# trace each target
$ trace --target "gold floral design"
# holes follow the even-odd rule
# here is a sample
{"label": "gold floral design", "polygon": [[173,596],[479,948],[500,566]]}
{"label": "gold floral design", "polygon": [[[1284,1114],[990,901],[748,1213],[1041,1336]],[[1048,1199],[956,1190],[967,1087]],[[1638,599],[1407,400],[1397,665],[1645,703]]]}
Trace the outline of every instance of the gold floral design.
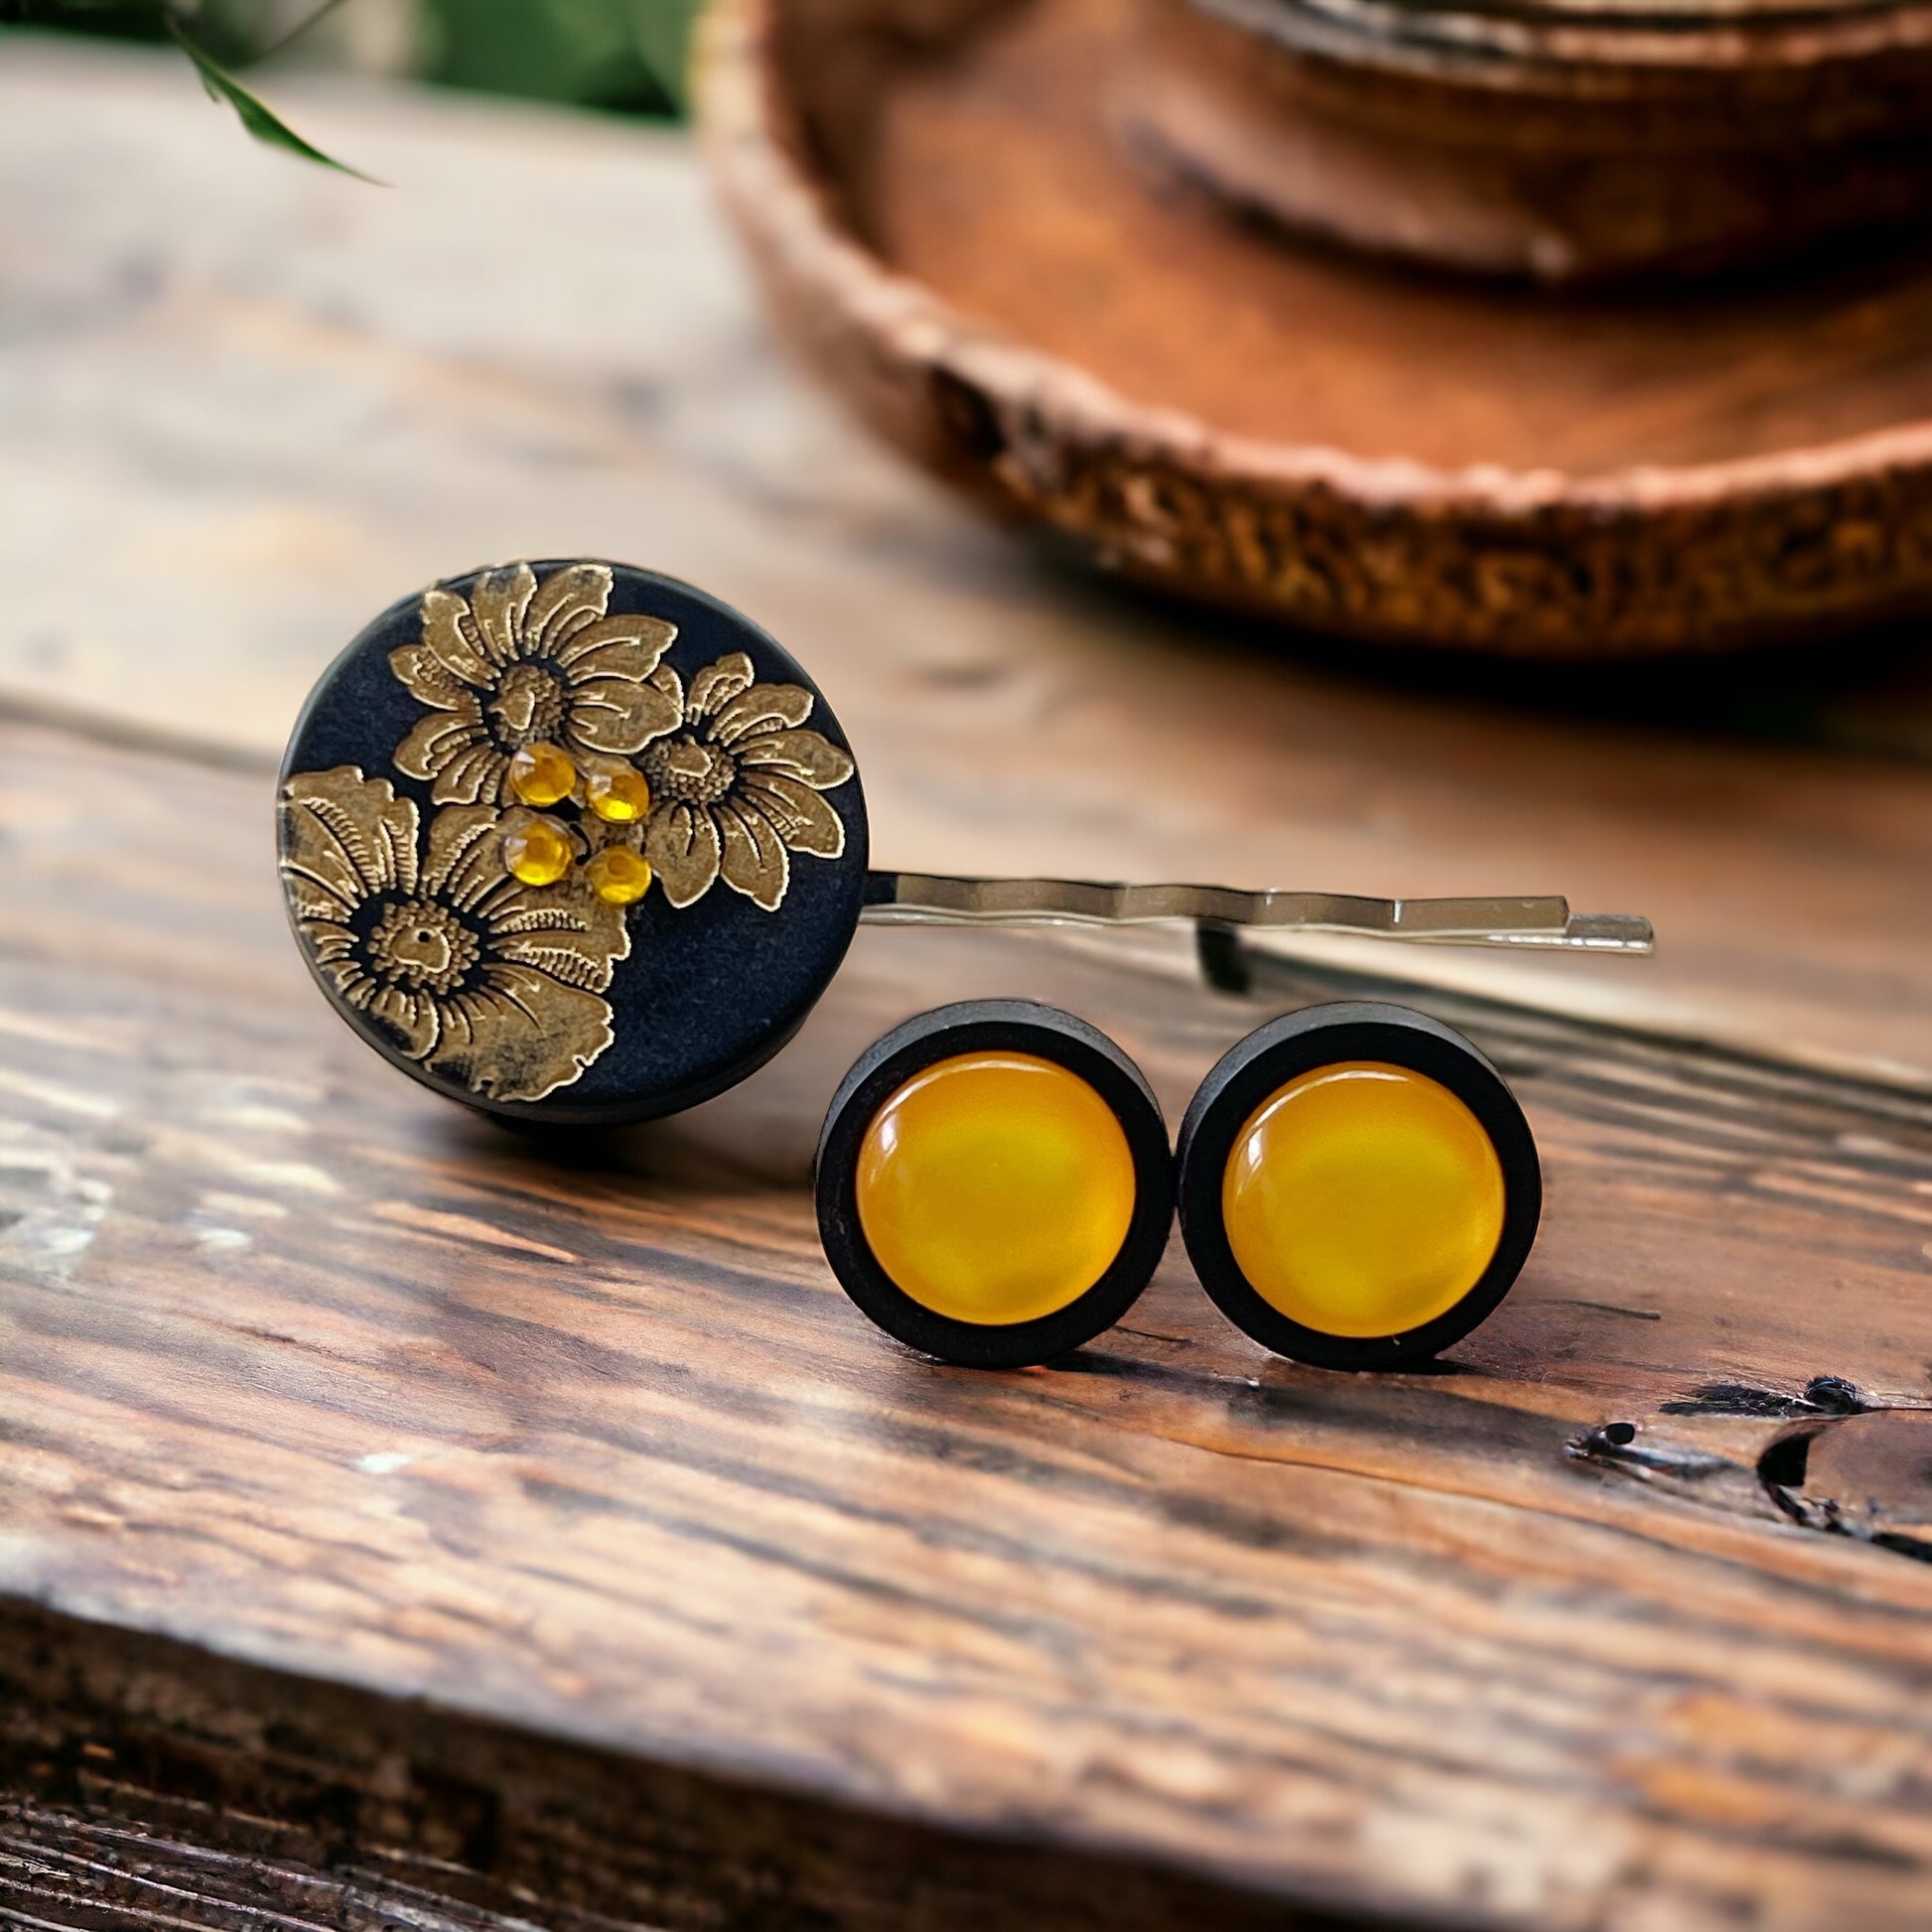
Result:
{"label": "gold floral design", "polygon": [[523,887],[503,870],[501,819],[493,804],[452,806],[436,813],[422,846],[417,805],[354,765],[292,776],[282,789],[281,869],[294,922],[319,972],[345,1005],[380,1023],[405,1056],[495,1101],[535,1101],[576,1080],[614,1040],[612,1010],[602,996],[630,946],[622,912],[579,889]]}
{"label": "gold floral design", "polygon": [[607,611],[614,581],[609,566],[574,562],[539,581],[527,562],[482,574],[467,598],[439,586],[423,596],[421,640],[392,650],[388,661],[396,677],[430,710],[394,753],[396,767],[411,778],[429,781],[435,804],[512,804],[509,761],[525,746],[550,742],[576,757],[631,757],[681,722],[676,697],[651,675],[676,635],[676,626],[659,618]]}
{"label": "gold floral design", "polygon": [[776,911],[788,890],[791,852],[837,859],[845,849],[844,822],[820,794],[849,780],[855,768],[851,757],[815,731],[802,729],[815,700],[802,686],[759,683],[750,656],[735,651],[694,675],[687,694],[674,668],[662,664],[652,673],[651,684],[676,707],[679,724],[650,742],[636,761],[650,787],[653,803],[642,847],[670,904],[682,908],[698,900],[720,879],[767,911]]}

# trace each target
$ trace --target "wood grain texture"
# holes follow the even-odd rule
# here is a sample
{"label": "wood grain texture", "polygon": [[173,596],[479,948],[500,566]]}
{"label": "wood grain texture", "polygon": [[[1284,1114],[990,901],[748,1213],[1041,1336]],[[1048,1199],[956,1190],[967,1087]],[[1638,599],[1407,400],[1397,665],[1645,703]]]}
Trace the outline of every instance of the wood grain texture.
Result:
{"label": "wood grain texture", "polygon": [[155,1932],[192,1925],[217,1932],[292,1932],[295,1926],[504,1932],[537,1922],[564,1932],[692,1932],[721,1925],[756,1932],[945,1932],[972,1927],[1161,1928],[1206,1922],[1238,1932],[1340,1932],[1353,1918],[1286,1911],[1279,1904],[1123,1860],[962,1837],[841,1809],[809,1798],[569,1746],[420,1706],[383,1705],[334,1686],[212,1658],[192,1647],[7,1605],[0,1611],[0,1777],[13,1797],[0,1805],[0,1920],[17,1926],[86,1926],[93,1932]]}
{"label": "wood grain texture", "polygon": [[[597,553],[672,571],[738,604],[808,664],[854,740],[884,866],[1126,879],[1194,878],[1404,895],[1564,890],[1580,906],[1649,913],[1665,938],[1652,965],[1411,954],[1403,971],[1932,1088],[1932,904],[1910,883],[1932,875],[1932,685],[1921,649],[1713,666],[1708,676],[1490,681],[1379,659],[1373,682],[1324,657],[1109,590],[987,528],[846,425],[776,359],[692,155],[683,143],[603,120],[420,91],[278,81],[276,98],[321,140],[396,186],[390,194],[251,151],[164,56],[12,38],[0,68],[0,692],[272,761],[310,686],[348,637],[411,585],[493,558]],[[1734,414],[1810,406],[1743,357]]]}
{"label": "wood grain texture", "polygon": [[[612,1795],[606,1838],[653,1846],[652,1791],[787,1790],[865,1833],[922,1829],[1173,1866],[1262,1900],[1417,1922],[1609,1931],[1920,1925],[1932,1890],[1932,1570],[1906,1552],[1792,1520],[1756,1467],[1796,1415],[1857,1425],[1929,1393],[1932,1103],[1915,1095],[1454,995],[1422,998],[1496,1054],[1527,1102],[1549,1172],[1545,1237],[1506,1308],[1433,1375],[1349,1379],[1272,1361],[1215,1318],[1175,1247],[1131,1323],[1056,1368],[995,1378],[914,1361],[869,1328],[837,1293],[813,1244],[805,1169],[820,1108],[857,1046],[911,1009],[968,992],[1053,997],[1109,1029],[1145,1065],[1172,1114],[1215,1054],[1272,1007],[1388,984],[1264,964],[1253,1003],[1195,988],[1185,950],[873,929],[799,1041],[745,1089],[681,1121],[573,1147],[533,1148],[443,1106],[367,1056],[308,988],[273,904],[263,779],[15,723],[0,733],[1,1026],[0,1587],[15,1604],[190,1644],[349,1700],[329,1732],[469,1753],[480,1790],[506,1784],[463,1724],[527,1734]],[[144,1694],[149,1738],[210,1730],[167,1689]],[[335,1859],[367,1858],[381,1831],[348,1801]],[[276,1741],[259,1690],[211,1728]],[[13,1729],[35,1724],[34,1673],[11,1674]],[[593,1909],[658,1923],[615,1878]],[[81,1816],[45,1748],[37,1796]],[[126,1660],[109,1666],[96,1714],[130,1705]],[[1156,1891],[1147,1924],[1205,1910]]]}

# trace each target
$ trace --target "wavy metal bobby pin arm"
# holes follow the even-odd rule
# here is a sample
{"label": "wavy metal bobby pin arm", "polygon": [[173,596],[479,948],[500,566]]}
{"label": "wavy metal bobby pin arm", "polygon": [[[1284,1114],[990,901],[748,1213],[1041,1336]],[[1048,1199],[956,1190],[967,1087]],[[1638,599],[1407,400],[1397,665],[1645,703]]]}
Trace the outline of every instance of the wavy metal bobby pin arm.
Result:
{"label": "wavy metal bobby pin arm", "polygon": [[869,923],[1131,924],[1177,921],[1203,928],[1317,931],[1423,942],[1646,954],[1655,948],[1650,922],[1634,914],[1574,914],[1562,896],[1393,899],[1311,892],[1253,891],[1179,884],[1114,885],[1040,879],[975,879],[876,871],[869,873],[862,919]]}

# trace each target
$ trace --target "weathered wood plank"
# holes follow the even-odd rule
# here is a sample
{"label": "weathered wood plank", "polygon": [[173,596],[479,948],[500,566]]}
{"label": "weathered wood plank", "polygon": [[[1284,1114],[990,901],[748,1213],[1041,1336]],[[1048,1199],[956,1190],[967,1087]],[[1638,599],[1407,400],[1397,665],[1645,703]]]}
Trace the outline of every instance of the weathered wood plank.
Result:
{"label": "weathered wood plank", "polygon": [[0,1610],[0,1777],[16,1798],[0,1806],[0,1922],[129,1932],[198,1925],[215,1932],[261,1932],[307,1925],[477,1932],[543,1924],[567,1932],[695,1932],[724,1925],[756,1932],[944,1932],[1062,1925],[1076,1932],[1211,1924],[1239,1932],[1339,1932],[1356,1919],[1301,1912],[1126,1860],[960,1836],[840,1810],[821,1801],[566,1746],[416,1706],[380,1706],[328,1685],[233,1664],[176,1644],[8,1606]]}
{"label": "weathered wood plank", "polygon": [[172,61],[9,39],[0,69],[0,687],[272,754],[323,664],[374,613],[430,576],[508,556],[609,554],[690,577],[763,621],[813,668],[859,749],[884,864],[1146,879],[1172,875],[1401,894],[1565,890],[1583,905],[1652,914],[1666,942],[1653,968],[1429,957],[1408,970],[1932,1086],[1932,905],[1910,884],[1932,872],[1932,713],[1922,669],[1739,662],[1705,684],[1606,680],[1525,686],[1514,701],[1474,686],[1377,686],[1077,578],[987,529],[862,439],[777,364],[684,144],[609,121],[416,92],[285,83],[304,128],[390,183],[387,193],[250,151]]}
{"label": "weathered wood plank", "polygon": [[1194,987],[1185,954],[1010,935],[871,930],[800,1041],[747,1087],[693,1116],[606,1141],[536,1148],[452,1111],[367,1056],[308,987],[272,900],[263,781],[18,723],[0,729],[0,1589],[11,1598],[324,1681],[378,1713],[398,1698],[687,1778],[797,1791],[842,1814],[1170,1862],[1271,1897],[1420,1918],[1571,1929],[1922,1924],[1932,1862],[1932,1570],[1906,1555],[1790,1521],[1753,1474],[1807,1381],[1829,1373],[1893,1402],[1927,1397],[1932,1103],[1912,1094],[1452,995],[1424,999],[1497,1053],[1531,1109],[1551,1177],[1545,1238],[1510,1303],[1435,1375],[1350,1379],[1274,1362],[1218,1321],[1175,1249],[1131,1323],[1057,1368],[996,1378],[919,1363],[883,1340],[840,1298],[815,1250],[804,1173],[819,1108],[857,1046],[908,1010],[967,991],[1055,997],[1118,1034],[1174,1109],[1215,1054],[1268,1007],[1362,986],[1327,969],[1267,976],[1253,1004]]}

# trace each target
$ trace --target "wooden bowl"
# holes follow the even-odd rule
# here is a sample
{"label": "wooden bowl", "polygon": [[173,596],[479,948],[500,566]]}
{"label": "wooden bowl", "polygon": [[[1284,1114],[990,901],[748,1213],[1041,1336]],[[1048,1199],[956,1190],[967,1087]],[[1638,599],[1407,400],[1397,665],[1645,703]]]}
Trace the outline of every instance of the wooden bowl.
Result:
{"label": "wooden bowl", "polygon": [[1566,283],[1702,272],[1787,255],[1825,237],[1912,223],[1932,208],[1932,7],[1916,0],[1644,0],[1637,6],[1564,0],[1139,0],[1139,29],[1118,89],[1120,123],[1141,151],[1241,207],[1295,228],[1438,267]]}
{"label": "wooden bowl", "polygon": [[1553,296],[1497,283],[1396,274],[1335,250],[1285,246],[1123,162],[1114,119],[1138,25],[1129,0],[720,0],[702,34],[699,88],[709,158],[783,327],[838,391],[899,448],[999,512],[1065,532],[1104,564],[1166,590],[1352,637],[1557,659],[1709,651],[1823,634],[1932,607],[1932,262],[1923,245],[1786,276],[1648,297]]}

